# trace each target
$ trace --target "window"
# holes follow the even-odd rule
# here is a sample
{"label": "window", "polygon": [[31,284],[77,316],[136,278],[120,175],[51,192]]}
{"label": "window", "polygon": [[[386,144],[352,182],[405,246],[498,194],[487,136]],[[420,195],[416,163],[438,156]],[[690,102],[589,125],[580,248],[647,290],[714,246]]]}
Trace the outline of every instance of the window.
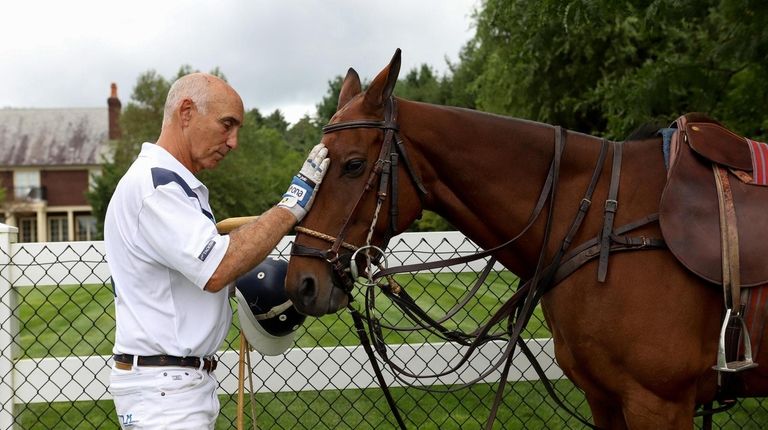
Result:
{"label": "window", "polygon": [[37,242],[37,234],[36,217],[23,217],[19,219],[19,242]]}
{"label": "window", "polygon": [[79,215],[75,217],[75,240],[82,241],[89,241],[95,239],[96,231],[96,220],[94,216],[88,215]]}
{"label": "window", "polygon": [[39,194],[41,185],[40,176],[40,171],[20,170],[22,171],[14,171],[14,194],[16,199],[36,198],[40,198]]}
{"label": "window", "polygon": [[67,216],[48,216],[48,241],[54,242],[68,241],[68,221]]}

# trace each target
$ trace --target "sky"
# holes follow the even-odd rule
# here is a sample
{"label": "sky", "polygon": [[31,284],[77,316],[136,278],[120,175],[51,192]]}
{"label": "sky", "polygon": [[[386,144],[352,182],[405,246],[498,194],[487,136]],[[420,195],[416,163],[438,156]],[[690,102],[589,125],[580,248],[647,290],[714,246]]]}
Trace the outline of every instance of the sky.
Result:
{"label": "sky", "polygon": [[105,107],[111,82],[117,83],[119,97],[125,107],[139,75],[152,69],[170,80],[183,64],[206,73],[218,66],[243,99],[246,109],[258,108],[265,115],[279,109],[292,124],[305,114],[312,115],[328,88],[328,82],[353,67],[364,80],[373,78],[389,62],[396,48],[402,49],[401,77],[414,68],[426,63],[441,75],[448,71],[448,62],[457,63],[460,50],[474,35],[473,12],[480,0],[178,0],[13,0],[0,2],[0,108]]}

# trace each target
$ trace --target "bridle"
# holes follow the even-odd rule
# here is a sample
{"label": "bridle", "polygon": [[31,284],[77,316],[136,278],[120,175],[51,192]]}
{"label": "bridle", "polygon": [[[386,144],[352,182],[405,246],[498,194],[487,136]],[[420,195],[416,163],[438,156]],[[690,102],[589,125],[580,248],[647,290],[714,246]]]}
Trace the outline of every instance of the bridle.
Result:
{"label": "bridle", "polygon": [[[389,194],[390,200],[388,229],[384,239],[384,249],[392,236],[397,233],[398,205],[398,171],[400,158],[414,184],[423,207],[423,200],[427,193],[407,154],[403,143],[398,134],[399,128],[397,122],[397,105],[394,97],[389,97],[384,106],[384,121],[370,120],[355,120],[326,125],[323,129],[323,135],[349,129],[370,128],[384,130],[384,135],[381,150],[365,184],[352,209],[346,217],[337,235],[333,236],[301,226],[294,227],[297,232],[331,243],[330,248],[324,250],[294,243],[290,255],[323,259],[330,264],[335,278],[334,285],[339,285],[349,297],[349,306],[358,335],[367,354],[380,386],[400,428],[405,429],[406,427],[385,380],[368,338],[362,316],[358,310],[352,306],[353,300],[352,293],[357,275],[355,257],[359,251],[365,250],[368,264],[366,268],[367,273],[372,282],[370,267],[376,261],[371,258],[369,250],[378,250],[375,260],[385,256],[381,249],[370,244],[380,211]],[[369,191],[373,190],[378,177],[378,182],[375,209],[364,246],[357,246],[345,242],[352,217],[357,211]],[[342,247],[350,252],[341,254]]]}
{"label": "bridle", "polygon": [[[350,129],[371,128],[384,130],[384,137],[379,155],[359,196],[352,209],[346,217],[337,235],[333,236],[301,226],[295,228],[297,232],[332,243],[329,249],[324,250],[294,243],[290,255],[324,259],[331,265],[336,280],[345,293],[351,296],[356,276],[352,276],[352,272],[356,272],[356,264],[351,254],[365,247],[367,258],[371,261],[369,250],[379,250],[373,259],[381,259],[383,250],[371,245],[372,235],[377,224],[379,213],[389,195],[390,199],[388,229],[384,239],[384,248],[392,236],[396,234],[399,211],[398,206],[398,190],[399,186],[398,169],[401,160],[422,201],[428,193],[407,154],[403,142],[399,137],[397,119],[397,103],[393,96],[386,100],[384,108],[384,120],[355,120],[326,125],[323,129],[323,135]],[[358,246],[345,242],[351,220],[369,192],[374,189],[376,185],[376,206],[365,244]],[[351,252],[341,254],[342,247]]]}

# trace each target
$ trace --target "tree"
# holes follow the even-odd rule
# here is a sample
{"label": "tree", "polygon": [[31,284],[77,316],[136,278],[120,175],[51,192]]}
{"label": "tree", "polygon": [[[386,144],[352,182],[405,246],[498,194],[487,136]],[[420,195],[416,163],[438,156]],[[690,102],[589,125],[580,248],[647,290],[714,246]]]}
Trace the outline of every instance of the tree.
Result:
{"label": "tree", "polygon": [[415,68],[410,70],[403,79],[400,79],[396,87],[396,93],[397,95],[410,100],[438,104],[445,104],[445,97],[442,91],[441,84],[434,70],[426,64],[422,64],[419,68]]}
{"label": "tree", "polygon": [[583,0],[530,2],[522,0],[486,0],[477,14],[477,33],[464,50],[455,76],[475,76],[467,83],[479,109],[561,125],[584,132],[620,139],[643,123],[653,121],[666,124],[681,114],[691,111],[707,112],[745,135],[758,136],[765,134],[768,108],[762,102],[768,94],[768,82],[764,78],[768,69],[768,30],[764,24],[768,18],[768,3],[751,0],[665,0],[643,1]]}
{"label": "tree", "polygon": [[316,105],[317,117],[317,123],[323,125],[328,123],[337,110],[338,104],[338,98],[344,78],[339,75],[328,82],[328,89],[320,102]]}
{"label": "tree", "polygon": [[313,146],[319,142],[322,136],[321,128],[316,121],[305,115],[285,133],[285,138],[290,148],[301,153],[307,153]]}
{"label": "tree", "polygon": [[262,126],[276,130],[284,133],[288,130],[289,124],[286,120],[282,112],[278,108],[268,116],[264,117]]}

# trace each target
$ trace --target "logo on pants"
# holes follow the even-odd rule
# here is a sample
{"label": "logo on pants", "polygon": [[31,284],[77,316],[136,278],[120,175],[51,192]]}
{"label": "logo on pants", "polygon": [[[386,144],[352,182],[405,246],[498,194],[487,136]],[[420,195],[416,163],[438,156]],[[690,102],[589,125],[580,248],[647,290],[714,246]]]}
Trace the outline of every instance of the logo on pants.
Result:
{"label": "logo on pants", "polygon": [[127,428],[132,427],[140,422],[137,420],[133,420],[132,414],[118,414],[118,418],[123,428]]}

